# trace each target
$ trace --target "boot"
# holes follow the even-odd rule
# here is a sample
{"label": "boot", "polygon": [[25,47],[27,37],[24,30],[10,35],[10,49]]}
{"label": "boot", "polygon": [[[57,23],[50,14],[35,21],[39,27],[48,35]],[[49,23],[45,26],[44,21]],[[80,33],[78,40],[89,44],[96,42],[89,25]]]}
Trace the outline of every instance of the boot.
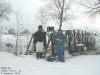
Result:
{"label": "boot", "polygon": [[40,57],[42,60],[43,56],[42,57],[43,53],[41,51],[40,53]]}
{"label": "boot", "polygon": [[39,52],[36,53],[36,58],[39,59]]}

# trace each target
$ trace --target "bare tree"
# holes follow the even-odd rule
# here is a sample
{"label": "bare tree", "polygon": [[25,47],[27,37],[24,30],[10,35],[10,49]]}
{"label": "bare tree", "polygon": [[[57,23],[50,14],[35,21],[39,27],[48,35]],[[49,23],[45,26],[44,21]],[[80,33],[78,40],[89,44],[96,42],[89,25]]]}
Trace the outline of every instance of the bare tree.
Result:
{"label": "bare tree", "polygon": [[10,14],[12,10],[11,8],[11,4],[10,3],[6,3],[2,1],[0,1],[0,18],[7,18],[5,19],[9,20],[8,14]]}
{"label": "bare tree", "polygon": [[90,14],[90,16],[98,14],[100,14],[100,0],[83,0],[85,1],[80,1],[80,4],[88,9],[86,12]]}
{"label": "bare tree", "polygon": [[48,2],[50,2],[48,6],[49,8],[49,12],[53,19],[55,19],[59,24],[59,28],[60,30],[62,26],[64,21],[66,21],[67,17],[68,17],[68,13],[66,13],[70,10],[70,6],[71,2],[68,0],[51,0]]}
{"label": "bare tree", "polygon": [[16,24],[17,22],[16,27],[16,45],[15,50],[15,54],[18,55],[18,45],[19,41],[18,43],[19,39],[20,27],[20,25],[24,24],[21,22],[21,18],[20,11],[19,9],[15,14],[16,20]]}
{"label": "bare tree", "polygon": [[15,14],[16,18],[17,25],[16,30],[16,42],[15,53],[17,56],[18,50],[18,41],[19,29],[19,17],[18,16],[19,12],[18,12]]}
{"label": "bare tree", "polygon": [[[9,20],[9,17],[8,16],[11,12],[12,11],[10,3],[6,3],[5,1],[0,0],[0,23],[1,25],[1,19],[4,19]],[[2,44],[1,39],[3,28],[3,27],[4,26],[0,25],[0,47],[2,50]]]}
{"label": "bare tree", "polygon": [[[18,55],[19,53],[22,54],[22,44],[23,40],[21,40],[20,36],[22,31],[24,30],[27,25],[28,24],[25,25],[23,20],[23,16],[21,12],[21,7],[19,10],[15,11],[16,25],[16,43],[15,50],[15,54]],[[29,35],[27,33],[27,43],[28,41],[28,37]],[[20,51],[21,51],[21,52],[20,53]]]}
{"label": "bare tree", "polygon": [[38,16],[37,14],[36,18],[38,22],[37,21],[38,25],[41,25],[45,27],[46,24],[48,20],[48,16],[46,11],[44,7],[42,9],[41,7],[38,11]]}
{"label": "bare tree", "polygon": [[[0,3],[0,22],[2,18],[3,19],[9,20],[8,14],[9,15],[11,13],[12,9],[11,8],[11,4],[10,3],[6,3],[6,2],[1,0]],[[0,32],[2,36],[2,24],[0,27]]]}

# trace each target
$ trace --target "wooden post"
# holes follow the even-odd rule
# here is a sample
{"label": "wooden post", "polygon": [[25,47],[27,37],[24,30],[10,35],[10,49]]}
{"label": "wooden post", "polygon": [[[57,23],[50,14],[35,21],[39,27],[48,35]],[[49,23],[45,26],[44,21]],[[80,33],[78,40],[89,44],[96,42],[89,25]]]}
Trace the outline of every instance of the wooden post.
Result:
{"label": "wooden post", "polygon": [[71,53],[71,30],[68,30],[68,49]]}
{"label": "wooden post", "polygon": [[30,41],[25,54],[26,56],[28,53],[28,51],[31,44],[34,33],[31,37]]}
{"label": "wooden post", "polygon": [[73,36],[74,40],[73,38],[74,41],[74,47],[76,44],[76,37],[75,39],[76,33],[74,29],[73,34],[74,38]]}
{"label": "wooden post", "polygon": [[84,39],[83,29],[81,33],[82,35],[82,44]]}
{"label": "wooden post", "polygon": [[56,56],[55,55],[55,51],[54,47],[53,36],[54,34],[52,32],[51,37],[51,41],[52,51],[52,55]]}

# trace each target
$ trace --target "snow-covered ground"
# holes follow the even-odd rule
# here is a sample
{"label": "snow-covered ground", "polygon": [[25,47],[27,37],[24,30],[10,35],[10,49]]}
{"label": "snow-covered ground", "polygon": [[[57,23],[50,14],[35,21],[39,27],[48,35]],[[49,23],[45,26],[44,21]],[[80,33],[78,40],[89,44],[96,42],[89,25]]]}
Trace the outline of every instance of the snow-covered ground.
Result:
{"label": "snow-covered ground", "polygon": [[42,60],[38,60],[33,56],[16,56],[12,54],[3,52],[0,52],[0,67],[9,67],[13,69],[20,70],[21,70],[20,75],[100,75],[100,55],[91,55],[79,56],[68,59],[65,60],[67,61],[63,63],[59,62],[47,62],[46,60],[40,59]]}
{"label": "snow-covered ground", "polygon": [[[21,49],[23,50],[22,52],[23,54],[19,56],[16,56],[9,52],[12,52],[10,51],[4,51],[9,49],[6,46],[7,43],[11,43],[14,47],[15,46],[16,38],[15,36],[11,35],[4,35],[2,36],[0,41],[2,45],[0,46],[2,46],[0,53],[0,66],[1,68],[4,67],[9,67],[14,70],[21,70],[20,75],[100,75],[100,55],[87,55],[77,56],[70,58],[69,58],[71,55],[67,52],[65,53],[66,57],[69,57],[65,60],[67,61],[63,63],[61,62],[55,62],[57,61],[52,62],[48,62],[45,60],[43,59],[39,60],[38,61],[34,55],[26,55],[28,56],[22,55],[27,51],[25,51],[27,47],[26,48],[27,42],[28,40],[28,43],[30,38],[28,38],[29,36],[28,37],[24,36],[20,36],[19,39],[19,50]],[[96,45],[97,51],[100,51],[100,46],[99,48],[100,42],[100,38],[98,37],[100,36],[96,37]],[[15,48],[11,49],[14,50],[14,49]],[[22,44],[22,47],[20,47],[21,46]],[[1,72],[1,69],[0,70]]]}
{"label": "snow-covered ground", "polygon": [[[11,53],[13,52],[14,54],[15,50],[15,47],[14,47],[9,51],[9,48],[5,47],[7,46],[5,45],[9,43],[15,46],[16,42],[16,37],[13,35],[2,35],[0,42],[1,42],[0,47],[1,45],[0,51],[1,49],[0,54],[0,68],[5,67],[3,68],[8,67],[9,67],[13,70],[21,70],[20,75],[100,75],[100,55],[85,55],[77,56],[70,58],[68,58],[72,56],[67,52],[65,53],[66,59],[67,57],[66,62],[62,63],[63,62],[59,62],[53,61],[55,62],[49,62],[43,59],[39,60],[38,61],[34,55],[26,55],[28,56],[23,55],[24,54],[25,54],[27,46],[28,41],[29,43],[30,37],[31,36],[26,36],[24,35],[19,37],[19,54],[22,51],[22,55],[17,56],[15,56],[15,55]],[[99,52],[100,50],[100,46],[99,48],[100,43],[100,39],[98,35],[96,38],[96,46],[97,50],[95,51]],[[0,69],[0,73],[1,71],[3,69]],[[4,75],[3,73],[2,75]]]}

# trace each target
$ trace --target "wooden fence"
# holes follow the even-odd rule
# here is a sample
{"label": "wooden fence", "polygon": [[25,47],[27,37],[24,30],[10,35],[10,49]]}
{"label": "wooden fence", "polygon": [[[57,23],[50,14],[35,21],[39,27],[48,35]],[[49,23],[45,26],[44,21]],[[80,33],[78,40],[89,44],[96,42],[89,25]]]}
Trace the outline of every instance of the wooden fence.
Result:
{"label": "wooden fence", "polygon": [[[86,47],[87,51],[94,50],[95,50],[95,35],[92,33],[81,30],[63,30],[64,34],[65,33],[67,40],[65,46],[65,48],[68,48],[66,49],[70,52],[68,53],[72,53],[75,52],[73,53],[77,52],[78,48],[77,50],[77,45],[79,45],[80,44],[84,46],[81,46],[81,50],[79,51],[82,51],[83,47]],[[55,47],[53,42],[53,38],[52,40],[54,34],[58,32],[55,31],[54,33],[50,33],[50,35],[48,35],[49,39],[47,39],[47,44],[45,54],[48,52],[48,48],[50,44],[51,41],[51,46],[50,46],[52,51],[52,55],[55,55],[56,51],[55,52]],[[28,53],[28,49],[29,49],[31,41],[32,41],[32,37],[31,39],[28,47],[26,54]],[[33,45],[34,47],[32,48],[35,48],[34,42]],[[33,49],[31,50],[35,51],[37,50]]]}

